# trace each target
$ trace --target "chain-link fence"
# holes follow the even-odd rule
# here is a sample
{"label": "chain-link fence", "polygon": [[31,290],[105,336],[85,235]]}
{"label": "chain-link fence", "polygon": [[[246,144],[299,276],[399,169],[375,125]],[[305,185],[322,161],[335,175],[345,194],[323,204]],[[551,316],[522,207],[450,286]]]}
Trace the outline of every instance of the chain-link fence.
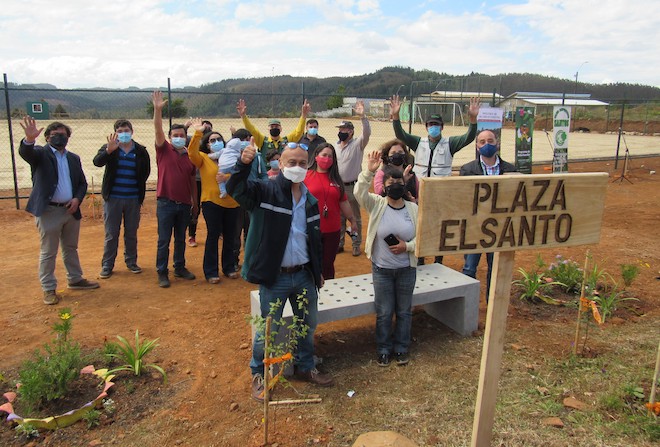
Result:
{"label": "chain-link fence", "polygon": [[[132,121],[135,140],[152,149],[155,138],[152,118],[151,91],[136,89],[63,89],[10,86],[5,79],[4,94],[0,96],[0,116],[6,120],[6,126],[0,126],[0,199],[15,199],[18,208],[20,198],[26,198],[31,187],[30,166],[18,156],[18,147],[24,134],[19,122],[26,113],[35,117],[42,128],[52,121],[62,121],[73,129],[68,149],[81,157],[91,191],[99,193],[104,169],[95,167],[91,160],[113,131],[113,122],[120,117]],[[354,95],[345,91],[341,96],[316,93],[315,86],[302,84],[298,92],[279,92],[265,82],[262,91],[207,91],[163,88],[169,100],[170,123],[184,123],[189,117],[196,116],[212,121],[214,129],[229,139],[230,127],[241,128],[243,124],[236,110],[236,102],[242,98],[246,101],[250,120],[266,135],[268,118],[281,119],[284,134],[293,131],[298,123],[304,97],[312,104],[312,115],[319,120],[319,134],[331,142],[336,142],[337,124],[344,118],[354,120],[356,137],[364,132],[359,121],[353,116],[352,107],[358,99],[364,101],[371,131],[368,150],[378,149],[381,144],[395,136],[389,117],[389,103],[387,95]],[[461,135],[468,130],[466,109],[470,96],[477,94],[483,104],[498,105],[504,100],[495,93],[502,85],[481,84],[481,77],[473,79],[413,81],[409,86],[400,86],[397,92],[404,100],[401,115],[405,130],[415,135],[425,135],[424,118],[433,113],[442,113],[446,123],[443,136]],[[596,132],[617,132],[622,123],[626,132],[653,135],[660,132],[660,102],[632,103],[610,99],[609,105],[598,108],[574,107],[574,128],[581,127]],[[551,129],[547,122],[553,108],[538,107],[537,112],[537,128]],[[460,166],[474,157],[474,151],[464,150],[455,156],[454,167]],[[154,187],[157,173],[155,152],[152,152],[152,173],[148,185]],[[504,133],[502,143],[504,158],[513,158],[503,150],[509,146]],[[431,95],[439,89],[445,92],[445,98]],[[410,107],[409,97],[415,98],[414,107]],[[655,142],[643,142],[644,146],[654,146]],[[538,148],[542,154],[551,148]],[[46,143],[42,135],[37,144]]]}

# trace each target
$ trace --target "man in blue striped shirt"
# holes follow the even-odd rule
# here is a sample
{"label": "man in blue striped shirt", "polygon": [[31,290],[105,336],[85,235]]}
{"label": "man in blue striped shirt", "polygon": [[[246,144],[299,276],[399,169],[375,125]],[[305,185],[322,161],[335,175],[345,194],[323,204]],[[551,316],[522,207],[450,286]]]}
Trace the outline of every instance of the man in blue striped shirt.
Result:
{"label": "man in blue striped shirt", "polygon": [[140,209],[145,196],[146,182],[150,174],[150,158],[147,149],[133,140],[133,130],[132,125],[128,120],[120,119],[114,123],[114,133],[107,137],[107,144],[102,146],[93,161],[95,165],[100,167],[105,166],[102,188],[102,195],[104,199],[104,215],[105,233],[104,252],[102,260],[102,267],[99,277],[106,280],[112,275],[118,248],[120,229],[122,218],[124,223],[124,254],[125,262],[129,271],[136,274],[142,271],[137,262],[137,234],[140,218]]}

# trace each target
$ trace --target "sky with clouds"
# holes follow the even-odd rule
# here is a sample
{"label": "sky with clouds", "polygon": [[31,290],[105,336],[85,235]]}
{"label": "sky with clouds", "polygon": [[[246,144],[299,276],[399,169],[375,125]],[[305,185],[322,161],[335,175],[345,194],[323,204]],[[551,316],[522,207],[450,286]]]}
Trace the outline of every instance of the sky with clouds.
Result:
{"label": "sky with clouds", "polygon": [[0,10],[0,69],[14,83],[51,83],[60,88],[124,87],[154,87],[166,85],[169,76],[173,87],[196,86],[229,78],[281,75],[325,77],[365,74],[393,64],[463,76],[473,71],[488,74],[530,72],[574,80],[577,71],[579,81],[593,83],[626,82],[660,86],[660,17],[657,0],[510,0],[488,1],[422,0],[414,2],[399,0],[244,0],[115,0],[111,1],[69,0],[26,0],[5,2]]}

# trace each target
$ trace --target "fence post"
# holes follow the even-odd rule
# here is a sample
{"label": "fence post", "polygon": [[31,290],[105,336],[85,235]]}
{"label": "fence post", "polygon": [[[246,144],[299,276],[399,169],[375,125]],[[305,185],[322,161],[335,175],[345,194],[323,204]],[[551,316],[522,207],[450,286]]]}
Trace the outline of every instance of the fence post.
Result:
{"label": "fence post", "polygon": [[616,170],[618,166],[619,157],[619,153],[621,138],[623,130],[624,111],[625,109],[625,99],[622,103],[621,108],[621,112],[619,130],[617,145],[615,158],[615,162],[614,169]]}
{"label": "fence post", "polygon": [[168,99],[167,106],[169,121],[169,129],[171,129],[172,125],[172,110],[171,106],[172,102],[171,93],[171,84],[170,79],[168,76],[167,81]]}
{"label": "fence post", "polygon": [[15,151],[13,139],[13,133],[11,119],[11,109],[9,99],[7,74],[3,72],[4,86],[6,107],[8,128],[9,140],[10,152],[11,154],[12,168],[15,197],[16,209],[20,210],[19,195],[17,179],[17,169],[16,164]]}

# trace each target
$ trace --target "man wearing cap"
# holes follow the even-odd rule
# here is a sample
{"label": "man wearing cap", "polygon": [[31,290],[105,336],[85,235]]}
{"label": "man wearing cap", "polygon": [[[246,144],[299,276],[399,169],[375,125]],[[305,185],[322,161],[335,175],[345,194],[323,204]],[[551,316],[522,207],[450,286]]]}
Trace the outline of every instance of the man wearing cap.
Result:
{"label": "man wearing cap", "polygon": [[[357,101],[355,107],[355,113],[359,116],[362,123],[362,135],[354,139],[354,124],[350,121],[343,121],[337,126],[339,130],[338,135],[339,140],[336,145],[337,161],[340,176],[343,180],[347,197],[357,223],[357,229],[352,228],[352,256],[358,256],[362,253],[360,247],[362,240],[362,222],[359,204],[354,195],[354,189],[358,176],[362,169],[362,162],[364,150],[368,143],[371,133],[370,124],[364,112],[364,101]],[[346,219],[342,213],[341,222],[341,234],[338,253],[344,252],[344,247],[346,224]]]}
{"label": "man wearing cap", "polygon": [[288,142],[296,142],[300,140],[305,130],[305,121],[311,109],[309,102],[304,100],[301,110],[301,115],[297,126],[294,131],[285,136],[281,135],[282,128],[280,120],[275,119],[271,119],[268,124],[269,130],[268,138],[261,133],[256,128],[247,115],[247,107],[244,99],[240,99],[237,104],[237,111],[241,117],[245,128],[254,138],[256,146],[258,150],[256,157],[257,161],[253,170],[259,178],[268,178],[265,157],[271,150],[276,150],[281,153]]}
{"label": "man wearing cap", "polygon": [[[443,138],[441,132],[444,125],[441,115],[431,114],[426,121],[426,126],[428,133],[428,137],[421,137],[409,134],[403,130],[399,116],[400,106],[400,100],[398,94],[390,97],[390,117],[393,121],[393,127],[397,138],[404,141],[409,148],[415,152],[415,163],[413,170],[418,177],[450,176],[452,167],[453,155],[475,139],[477,127],[477,117],[479,110],[479,98],[471,98],[468,113],[470,124],[467,132],[463,135]],[[435,262],[442,263],[442,256],[435,256]],[[419,258],[419,264],[424,265],[424,258]]]}
{"label": "man wearing cap", "polygon": [[310,167],[313,161],[316,147],[322,143],[326,143],[326,139],[318,134],[319,122],[313,118],[306,121],[306,132],[303,136],[298,142],[300,144],[305,144],[308,148],[308,153],[309,163]]}
{"label": "man wearing cap", "polygon": [[[479,153],[479,159],[464,164],[460,169],[460,176],[483,175],[499,175],[508,174],[516,172],[515,166],[499,158],[497,154],[498,150],[498,143],[496,135],[490,130],[483,130],[476,136],[476,146]],[[480,253],[464,255],[465,263],[463,269],[463,274],[475,278],[478,265],[481,257]],[[490,288],[493,260],[493,253],[486,253],[487,263],[488,267],[487,274],[487,280],[486,301],[488,301],[488,296]]]}

